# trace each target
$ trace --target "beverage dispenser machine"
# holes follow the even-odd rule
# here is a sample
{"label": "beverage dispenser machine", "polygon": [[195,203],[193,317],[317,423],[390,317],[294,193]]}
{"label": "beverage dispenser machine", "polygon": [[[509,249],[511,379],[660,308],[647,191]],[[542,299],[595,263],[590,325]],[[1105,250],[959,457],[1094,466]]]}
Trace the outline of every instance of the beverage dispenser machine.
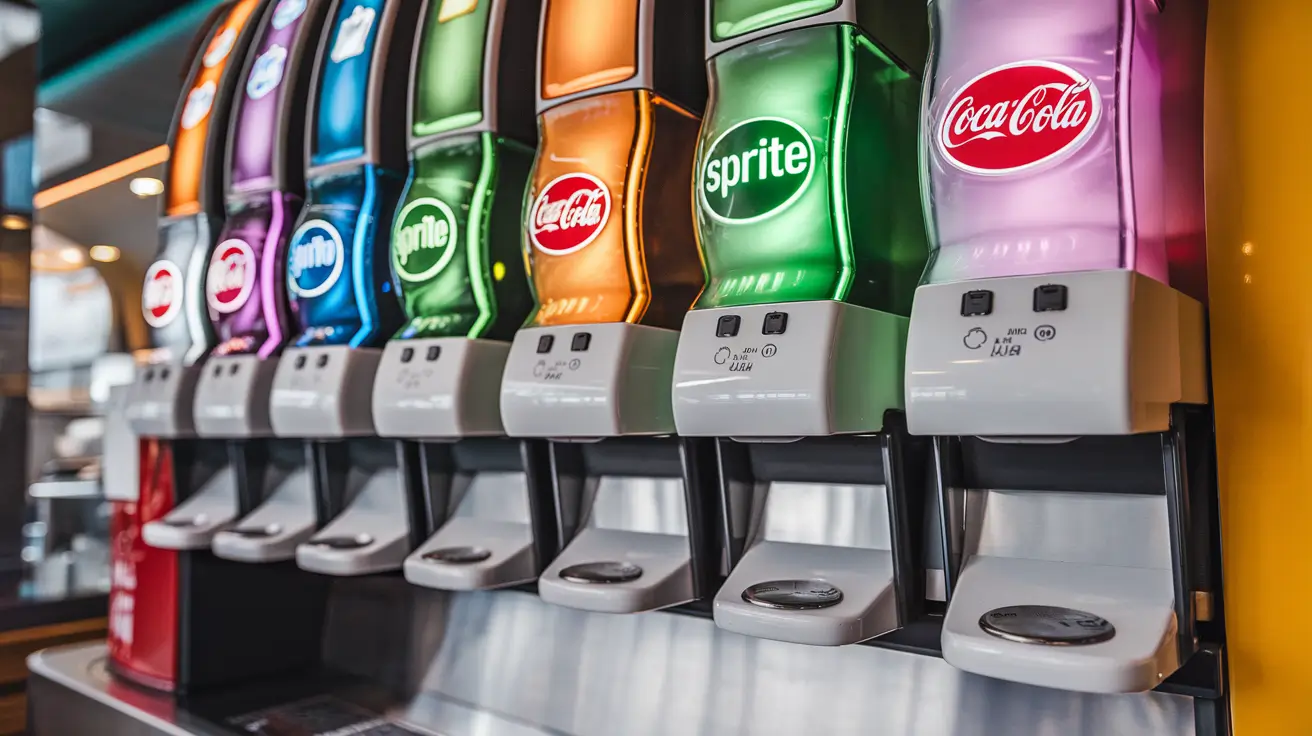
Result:
{"label": "beverage dispenser machine", "polygon": [[279,360],[271,388],[270,420],[275,436],[307,440],[316,488],[315,501],[265,506],[246,519],[243,525],[275,531],[273,535],[252,540],[263,549],[277,548],[278,557],[291,552],[302,569],[334,575],[354,575],[397,568],[413,546],[409,470],[415,462],[413,445],[394,446],[375,437],[370,392],[384,340],[400,325],[400,312],[388,265],[388,233],[404,181],[404,127],[408,61],[418,19],[418,3],[401,0],[335,0],[318,51],[309,107],[306,203],[296,223],[286,261],[286,279],[298,332]]}
{"label": "beverage dispenser machine", "polygon": [[906,375],[909,429],[921,435],[962,436],[955,502],[965,521],[946,530],[962,563],[943,627],[942,648],[946,661],[975,673],[1050,687],[1096,692],[1122,692],[1152,689],[1194,653],[1198,623],[1210,617],[1209,532],[1211,435],[1204,339],[1203,292],[1181,286],[1205,283],[1201,176],[1201,119],[1203,4],[1124,0],[1071,3],[1049,0],[932,0],[929,5],[937,32],[922,122],[925,197],[934,251],[912,311]]}
{"label": "beverage dispenser machine", "polygon": [[411,73],[410,122],[410,177],[394,222],[391,241],[391,265],[407,321],[385,347],[373,387],[374,419],[380,436],[420,441],[420,487],[426,527],[441,527],[404,562],[405,577],[414,584],[447,589],[478,589],[532,582],[551,553],[553,508],[545,442],[505,440],[499,409],[500,380],[514,334],[528,316],[533,304],[519,243],[520,213],[536,137],[533,90],[539,2],[429,0],[423,6]]}
{"label": "beverage dispenser machine", "polygon": [[546,0],[543,5],[536,94],[540,141],[524,202],[523,248],[538,304],[514,339],[504,371],[500,405],[505,429],[512,438],[551,438],[559,515],[568,545],[539,577],[539,594],[550,602],[593,610],[633,613],[688,602],[702,593],[696,566],[706,559],[692,550],[705,543],[710,522],[699,505],[701,496],[684,483],[684,461],[707,454],[675,437],[668,389],[681,316],[702,288],[703,278],[689,211],[688,185],[706,79],[695,51],[701,39],[702,15],[698,2],[679,0],[617,0],[600,4],[586,0]]}
{"label": "beverage dispenser machine", "polygon": [[712,93],[698,145],[694,196],[697,232],[706,263],[707,287],[684,320],[673,380],[675,422],[680,435],[718,437],[725,518],[730,520],[730,574],[714,600],[714,619],[721,628],[772,639],[823,645],[854,643],[888,632],[918,616],[925,594],[922,548],[924,454],[904,436],[903,360],[912,296],[928,251],[917,186],[916,111],[928,39],[927,14],[912,3],[860,0],[819,3],[713,0],[707,4],[706,58]]}
{"label": "beverage dispenser machine", "polygon": [[[147,270],[142,305],[152,347],[129,390],[125,417],[139,437],[139,498],[115,505],[111,524],[110,669],[117,675],[156,689],[189,691],[301,667],[316,659],[322,610],[322,590],[297,570],[271,570],[267,575],[245,576],[204,550],[177,543],[176,529],[195,527],[197,518],[171,515],[176,502],[187,508],[192,499],[220,497],[230,500],[251,491],[251,479],[242,470],[245,454],[221,441],[197,439],[192,410],[197,379],[213,340],[203,287],[217,233],[223,224],[223,174],[231,101],[257,26],[271,5],[256,0],[241,0],[221,5],[213,12],[197,59],[193,62],[172,130],[159,255]],[[268,596],[291,595],[275,612],[268,609]]]}
{"label": "beverage dispenser machine", "polygon": [[280,0],[265,13],[242,70],[245,84],[236,91],[227,147],[226,221],[208,261],[204,281],[205,306],[217,340],[198,379],[193,414],[198,436],[229,440],[229,472],[243,481],[225,485],[211,485],[144,529],[147,541],[154,546],[176,549],[208,549],[218,535],[261,500],[265,493],[277,490],[285,468],[294,467],[301,448],[297,443],[273,443],[268,420],[269,387],[290,323],[281,259],[285,258],[292,220],[303,195],[303,129],[309,65],[323,20],[326,3]]}

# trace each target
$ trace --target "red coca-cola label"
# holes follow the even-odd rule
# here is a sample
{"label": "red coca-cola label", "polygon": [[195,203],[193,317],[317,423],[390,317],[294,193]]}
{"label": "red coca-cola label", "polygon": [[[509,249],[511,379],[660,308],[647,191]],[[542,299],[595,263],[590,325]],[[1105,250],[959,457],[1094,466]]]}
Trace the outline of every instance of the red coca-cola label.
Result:
{"label": "red coca-cola label", "polygon": [[235,239],[224,241],[213,252],[207,273],[206,284],[207,303],[211,309],[221,314],[228,314],[238,310],[247,303],[255,284],[255,257],[252,249],[245,241]]}
{"label": "red coca-cola label", "polygon": [[977,174],[1002,175],[1023,171],[1068,155],[1080,147],[1095,130],[1101,111],[1101,102],[1097,89],[1087,77],[1064,65],[1043,61],[1023,61],[993,68],[966,83],[945,106],[942,120],[938,127],[937,144],[940,152],[954,167]]}
{"label": "red coca-cola label", "polygon": [[553,255],[563,255],[580,250],[593,241],[605,227],[611,212],[611,199],[607,186],[595,177],[587,174],[573,173],[556,178],[544,187],[532,207],[528,227],[531,240],[540,251]]}
{"label": "red coca-cola label", "polygon": [[146,274],[142,297],[142,309],[145,320],[151,327],[162,328],[170,324],[182,307],[183,279],[181,271],[177,265],[168,260],[160,260],[151,265]]}

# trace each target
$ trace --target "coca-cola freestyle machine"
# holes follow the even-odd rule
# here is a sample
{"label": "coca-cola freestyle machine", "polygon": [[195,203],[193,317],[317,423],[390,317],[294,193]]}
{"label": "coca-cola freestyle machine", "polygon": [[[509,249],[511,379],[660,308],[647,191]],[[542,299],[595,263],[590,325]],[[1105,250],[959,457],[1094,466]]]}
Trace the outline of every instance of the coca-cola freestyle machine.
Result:
{"label": "coca-cola freestyle machine", "polygon": [[305,570],[335,575],[355,575],[398,568],[415,543],[408,470],[414,462],[412,444],[396,447],[375,437],[370,391],[385,339],[400,326],[401,316],[388,265],[388,236],[404,181],[407,68],[418,18],[418,4],[401,0],[335,0],[318,52],[309,108],[307,194],[287,255],[286,278],[298,331],[276,368],[271,393],[270,419],[275,436],[308,440],[317,485],[315,501],[264,506],[243,522],[243,527],[277,529],[277,534],[254,541],[294,552],[297,564]]}
{"label": "coca-cola freestyle machine", "polygon": [[1213,503],[1205,461],[1210,451],[1202,294],[1201,92],[1204,4],[1147,0],[932,0],[930,7],[937,33],[923,113],[924,188],[934,254],[914,301],[907,358],[908,427],[918,435],[966,435],[961,441],[937,438],[940,451],[959,455],[960,464],[947,533],[961,564],[941,634],[944,659],[967,671],[1038,685],[1094,692],[1149,690],[1179,667],[1198,646],[1198,623],[1211,617],[1209,509]]}
{"label": "coca-cola freestyle machine", "polygon": [[699,565],[716,563],[700,552],[710,538],[711,521],[700,505],[710,497],[684,481],[686,466],[698,466],[706,450],[676,438],[668,390],[681,318],[702,287],[703,277],[691,220],[688,185],[706,82],[698,49],[702,32],[702,7],[692,0],[546,0],[543,9],[537,91],[540,143],[525,199],[523,247],[537,301],[535,311],[511,346],[501,389],[501,416],[510,437],[563,439],[552,444],[558,509],[567,545],[539,577],[539,593],[546,601],[591,610],[632,613],[680,604],[707,593]]}
{"label": "coca-cola freestyle machine", "polygon": [[557,535],[549,531],[554,519],[546,442],[505,440],[499,406],[501,376],[514,334],[529,315],[533,302],[520,247],[520,214],[536,136],[533,90],[539,3],[522,0],[431,0],[424,2],[412,65],[410,106],[410,177],[393,225],[390,260],[407,321],[385,346],[373,387],[374,419],[380,436],[420,441],[421,489],[427,525],[440,528],[404,561],[405,578],[415,584],[442,589],[480,589],[532,582],[553,553]]}
{"label": "coca-cola freestyle machine", "polygon": [[923,608],[924,443],[909,443],[901,414],[904,351],[911,300],[928,252],[919,206],[916,113],[929,34],[925,11],[911,3],[869,0],[801,4],[764,0],[710,0],[706,46],[712,96],[699,141],[694,196],[697,226],[708,275],[707,288],[684,321],[674,373],[674,417],[680,435],[720,437],[719,455],[732,570],[713,601],[716,625],[739,633],[807,644],[838,645],[867,640],[916,619]]}
{"label": "coca-cola freestyle machine", "polygon": [[309,66],[322,24],[326,2],[281,0],[271,3],[259,22],[256,39],[241,69],[243,83],[235,93],[227,150],[226,221],[207,264],[204,286],[205,304],[217,341],[201,372],[193,405],[197,435],[229,440],[229,472],[244,479],[238,484],[209,486],[145,529],[146,540],[154,546],[176,549],[209,549],[215,537],[283,481],[284,470],[296,467],[300,444],[271,442],[268,416],[269,386],[290,325],[282,261],[303,191],[303,130]]}

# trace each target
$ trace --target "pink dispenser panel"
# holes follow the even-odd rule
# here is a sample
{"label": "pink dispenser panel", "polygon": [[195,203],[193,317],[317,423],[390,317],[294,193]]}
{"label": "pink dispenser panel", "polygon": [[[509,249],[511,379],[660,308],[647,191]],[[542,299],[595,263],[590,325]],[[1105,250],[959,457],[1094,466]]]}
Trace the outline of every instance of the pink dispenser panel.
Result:
{"label": "pink dispenser panel", "polygon": [[1159,12],[1155,0],[936,0],[930,3],[937,35],[923,119],[928,175],[925,179],[927,206],[935,251],[924,281],[936,283],[968,279],[1110,269],[1133,269],[1165,282],[1167,271],[1163,232],[1162,84],[1157,51]]}

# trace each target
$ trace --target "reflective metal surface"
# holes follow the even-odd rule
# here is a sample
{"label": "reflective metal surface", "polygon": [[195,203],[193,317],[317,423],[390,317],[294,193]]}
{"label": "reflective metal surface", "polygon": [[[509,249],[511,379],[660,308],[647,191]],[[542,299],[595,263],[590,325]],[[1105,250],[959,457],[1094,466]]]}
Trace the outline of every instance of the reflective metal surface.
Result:
{"label": "reflective metal surface", "polygon": [[773,541],[889,550],[891,546],[888,522],[887,495],[884,486],[836,486],[808,483],[777,482],[770,484],[765,501],[762,533],[764,540]]}
{"label": "reflective metal surface", "polygon": [[1170,546],[1165,495],[1155,496],[991,490],[972,494],[973,498],[967,509],[967,551],[972,554],[1139,568],[1166,569],[1170,568]]}
{"label": "reflective metal surface", "polygon": [[639,579],[643,572],[642,568],[636,565],[620,562],[604,561],[579,564],[564,568],[559,574],[561,578],[570,582],[586,584],[614,584],[628,582]]}
{"label": "reflective metal surface", "polygon": [[[864,646],[810,647],[747,637],[717,629],[710,620],[668,613],[615,616],[552,606],[525,592],[444,594],[380,577],[337,581],[357,594],[336,602],[328,644],[331,663],[410,696],[406,704],[386,714],[417,729],[449,736],[783,736],[790,733],[835,736],[996,736],[1000,734],[1061,734],[1065,736],[1163,736],[1193,734],[1193,704],[1187,697],[1156,694],[1117,696],[1087,695],[997,681],[960,672],[938,659]],[[122,690],[112,693],[105,673],[88,673],[88,660],[61,651],[33,668],[39,679],[54,668],[89,696],[128,710]],[[171,712],[148,718],[174,727],[161,733],[210,733],[197,727],[176,728],[188,714]],[[114,729],[64,732],[68,733],[124,734]]]}
{"label": "reflective metal surface", "polygon": [[687,536],[688,532],[683,488],[681,479],[666,478],[612,477],[606,476],[599,479],[586,526],[627,531]]}
{"label": "reflective metal surface", "polygon": [[489,520],[522,523],[530,523],[527,488],[527,481],[523,472],[491,473],[478,473],[470,481],[458,477],[457,484],[468,484],[462,489],[457,486],[454,490],[460,497],[452,516],[481,518]]}
{"label": "reflective metal surface", "polygon": [[741,593],[743,600],[751,604],[767,608],[789,610],[811,610],[831,607],[843,601],[843,593],[839,588],[819,580],[782,580],[760,583],[751,586]]}
{"label": "reflective metal surface", "polygon": [[1116,634],[1115,627],[1108,621],[1092,613],[1062,607],[1027,605],[1000,607],[987,612],[979,620],[980,628],[990,634],[1006,640],[1029,644],[1055,646],[1073,646],[1094,644],[1111,640]]}

